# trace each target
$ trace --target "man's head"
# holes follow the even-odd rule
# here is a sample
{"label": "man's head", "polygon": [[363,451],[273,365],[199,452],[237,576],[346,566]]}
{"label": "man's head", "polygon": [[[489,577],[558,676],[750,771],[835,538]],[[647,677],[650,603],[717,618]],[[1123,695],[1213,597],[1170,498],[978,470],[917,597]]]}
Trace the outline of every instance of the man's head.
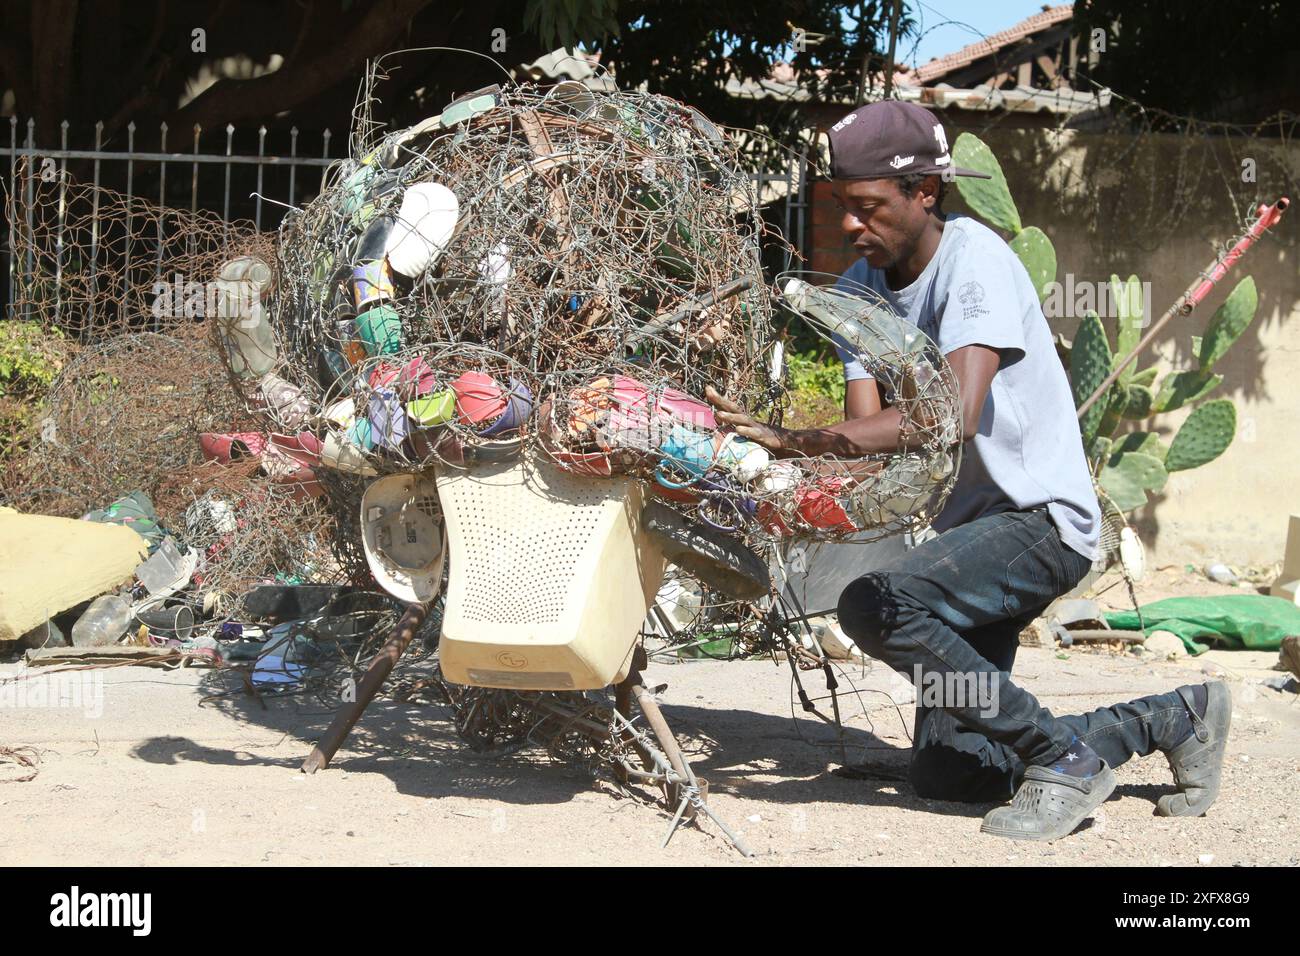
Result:
{"label": "man's head", "polygon": [[887,269],[912,256],[932,216],[941,213],[945,182],[955,175],[989,178],[984,174],[952,166],[945,129],[926,108],[890,99],[862,106],[832,126],[829,132],[834,197],[844,213],[841,225],[859,253],[874,267]]}
{"label": "man's head", "polygon": [[898,177],[832,181],[832,193],[842,213],[841,227],[859,254],[873,267],[886,270],[909,258],[916,249],[931,216],[941,212],[945,184],[937,174],[912,174]]}

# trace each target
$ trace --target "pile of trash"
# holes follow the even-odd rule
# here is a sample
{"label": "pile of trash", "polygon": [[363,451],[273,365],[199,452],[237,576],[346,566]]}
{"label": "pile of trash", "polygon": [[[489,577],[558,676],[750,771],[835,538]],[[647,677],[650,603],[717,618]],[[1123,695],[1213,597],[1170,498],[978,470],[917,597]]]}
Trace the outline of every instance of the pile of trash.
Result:
{"label": "pile of trash", "polygon": [[344,583],[324,532],[314,550],[297,551],[287,571],[259,578],[248,571],[259,562],[248,550],[260,536],[245,532],[267,516],[253,502],[227,500],[210,490],[192,501],[176,530],[167,526],[146,494],[136,491],[78,519],[24,514],[0,507],[0,645],[25,652],[29,664],[136,662],[144,664],[238,666],[250,672],[251,686],[267,690],[297,689],[342,665],[354,674],[363,656],[397,619],[396,605],[390,596],[370,586]]}

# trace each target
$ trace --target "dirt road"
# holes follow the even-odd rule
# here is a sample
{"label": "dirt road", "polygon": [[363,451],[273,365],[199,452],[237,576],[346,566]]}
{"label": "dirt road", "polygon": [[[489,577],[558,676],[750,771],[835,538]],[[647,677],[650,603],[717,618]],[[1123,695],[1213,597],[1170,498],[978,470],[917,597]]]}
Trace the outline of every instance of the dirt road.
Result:
{"label": "dirt road", "polygon": [[[205,672],[126,669],[92,672],[80,707],[41,705],[35,694],[0,711],[0,745],[39,752],[38,776],[27,782],[0,783],[0,863],[7,864],[631,864],[1193,864],[1300,864],[1300,708],[1294,696],[1259,686],[1276,654],[1215,652],[1194,660],[1164,662],[1026,647],[1017,662],[1018,678],[1056,712],[1073,712],[1206,678],[1202,670],[1228,667],[1236,708],[1223,794],[1206,819],[1164,819],[1151,815],[1156,798],[1170,789],[1170,773],[1159,755],[1122,766],[1116,793],[1089,826],[1052,845],[1021,844],[978,834],[979,818],[989,807],[920,800],[901,780],[847,780],[830,772],[841,756],[826,728],[792,714],[789,672],[769,662],[651,664],[648,683],[668,683],[663,710],[711,786],[711,806],[757,850],[757,860],[747,863],[708,822],[679,831],[666,849],[659,849],[669,819],[660,808],[618,795],[583,770],[554,764],[536,750],[498,757],[475,756],[456,739],[440,707],[376,702],[330,769],[308,778],[297,768],[330,715],[320,708],[280,700],[263,709],[243,697],[201,705]],[[849,758],[899,770],[906,762],[912,708],[889,703],[906,691],[879,665],[849,674],[861,694],[849,702]],[[16,776],[13,763],[0,763],[0,780]],[[13,675],[19,665],[3,665],[0,676]]]}

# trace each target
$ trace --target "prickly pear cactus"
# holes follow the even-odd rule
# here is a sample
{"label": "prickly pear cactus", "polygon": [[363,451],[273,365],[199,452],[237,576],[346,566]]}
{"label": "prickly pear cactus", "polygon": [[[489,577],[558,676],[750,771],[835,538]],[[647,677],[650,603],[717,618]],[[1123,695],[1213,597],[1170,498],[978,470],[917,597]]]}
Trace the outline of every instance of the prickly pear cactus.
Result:
{"label": "prickly pear cactus", "polygon": [[[1206,326],[1204,335],[1190,337],[1198,368],[1168,372],[1157,386],[1158,366],[1139,370],[1134,362],[1123,368],[1113,386],[1079,419],[1084,448],[1099,486],[1122,512],[1146,505],[1147,493],[1161,490],[1170,472],[1195,468],[1220,456],[1235,436],[1236,409],[1228,398],[1209,401],[1193,410],[1168,447],[1150,430],[1117,435],[1121,424],[1198,403],[1222,383],[1223,377],[1212,369],[1250,324],[1257,310],[1258,295],[1251,276],[1240,280]],[[993,225],[1014,234],[1008,242],[1026,268],[1043,301],[1057,273],[1056,255],[1049,238],[1034,226],[1023,227],[1000,165],[988,146],[970,133],[961,133],[952,149],[954,164],[990,174],[991,180],[960,178],[956,185],[969,207]],[[1112,370],[1135,350],[1150,319],[1139,276],[1110,276],[1110,291],[1116,314],[1115,350],[1111,346],[1105,326],[1095,312],[1087,312],[1076,331],[1068,364],[1076,407],[1088,399]]]}
{"label": "prickly pear cactus", "polygon": [[1170,445],[1165,461],[1165,468],[1171,472],[1198,467],[1215,459],[1229,446],[1235,434],[1236,422],[1236,407],[1230,399],[1217,399],[1205,403],[1194,410],[1183,423]]}
{"label": "prickly pear cactus", "polygon": [[1009,244],[1027,270],[1042,303],[1049,294],[1048,286],[1056,280],[1057,260],[1053,245],[1045,234],[1038,227],[1031,226],[1023,229],[1010,240]]}
{"label": "prickly pear cactus", "polygon": [[1214,314],[1202,338],[1197,352],[1199,368],[1207,371],[1222,357],[1254,318],[1258,303],[1258,294],[1252,277],[1248,276],[1241,280]]}
{"label": "prickly pear cactus", "polygon": [[1171,411],[1200,400],[1216,388],[1223,380],[1223,376],[1202,369],[1180,371],[1171,373],[1164,378],[1152,408],[1152,413]]}
{"label": "prickly pear cactus", "polygon": [[1125,389],[1124,403],[1119,411],[1122,417],[1132,419],[1143,419],[1151,415],[1155,398],[1155,394],[1149,386],[1130,384]]}
{"label": "prickly pear cactus", "polygon": [[[1090,312],[1081,323],[1072,347],[1070,376],[1076,404],[1080,404],[1095,391],[1111,370],[1112,356],[1104,329],[1098,316]],[[1107,410],[1108,405],[1107,396],[1103,396],[1083,417],[1081,425],[1085,447],[1090,445]]]}
{"label": "prickly pear cactus", "polygon": [[957,179],[959,191],[968,205],[983,218],[997,226],[1014,234],[1022,230],[1021,220],[999,163],[989,147],[974,135],[964,132],[958,136],[952,151],[953,165],[989,174],[992,178],[987,180],[964,177]]}
{"label": "prickly pear cactus", "polygon": [[[1117,275],[1112,275],[1110,282],[1112,298],[1116,311],[1117,333],[1115,359],[1118,364],[1131,353],[1138,343],[1146,323],[1144,312],[1141,283],[1137,275],[1131,275],[1126,282],[1122,282]],[[1120,380],[1124,385],[1133,384],[1137,374],[1136,363],[1130,363],[1121,374]],[[1154,379],[1154,370],[1148,369],[1151,374]]]}
{"label": "prickly pear cactus", "polygon": [[1098,482],[1106,493],[1121,511],[1129,511],[1143,506],[1147,503],[1146,491],[1158,492],[1162,489],[1168,477],[1168,471],[1157,457],[1139,452],[1125,452],[1113,456],[1098,476]]}
{"label": "prickly pear cactus", "polygon": [[1114,441],[1110,447],[1113,454],[1132,452],[1139,452],[1156,458],[1163,463],[1168,451],[1168,446],[1163,443],[1157,434],[1148,432],[1131,432]]}

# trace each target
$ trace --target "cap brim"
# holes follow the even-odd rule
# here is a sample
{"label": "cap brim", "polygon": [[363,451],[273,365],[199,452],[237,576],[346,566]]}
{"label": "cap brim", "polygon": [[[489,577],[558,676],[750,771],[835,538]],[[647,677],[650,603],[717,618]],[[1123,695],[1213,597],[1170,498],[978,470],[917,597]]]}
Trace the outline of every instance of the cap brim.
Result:
{"label": "cap brim", "polygon": [[832,171],[832,178],[844,181],[851,181],[872,179],[897,178],[906,175],[937,175],[943,177],[948,174],[954,177],[958,176],[985,179],[992,179],[991,174],[983,173],[959,167],[949,166],[913,170],[884,172],[864,175],[849,176]]}

